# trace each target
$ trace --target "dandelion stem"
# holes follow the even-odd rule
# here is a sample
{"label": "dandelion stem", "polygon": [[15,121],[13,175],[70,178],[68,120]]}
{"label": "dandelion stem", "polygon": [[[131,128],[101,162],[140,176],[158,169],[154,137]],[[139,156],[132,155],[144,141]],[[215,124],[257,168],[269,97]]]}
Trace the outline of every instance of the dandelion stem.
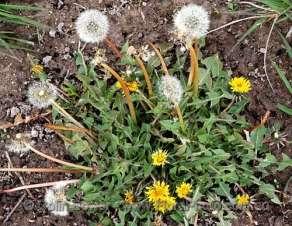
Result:
{"label": "dandelion stem", "polygon": [[198,96],[199,82],[199,69],[198,62],[197,49],[197,45],[195,42],[195,49],[191,44],[190,51],[191,67],[189,76],[188,81],[188,86],[192,86],[193,87],[194,95],[197,96]]}
{"label": "dandelion stem", "polygon": [[106,38],[105,41],[105,42],[110,49],[111,47],[112,52],[113,51],[117,58],[121,58],[122,56],[121,52],[119,51],[116,45],[110,38]]}
{"label": "dandelion stem", "polygon": [[71,180],[66,180],[51,182],[42,183],[29,185],[22,186],[10,189],[2,190],[0,190],[0,193],[11,193],[17,191],[28,189],[36,188],[47,187],[53,186],[60,183],[65,183],[66,185],[70,184],[74,184],[79,182],[79,180],[78,179],[75,179]]}
{"label": "dandelion stem", "polygon": [[148,73],[143,62],[139,57],[140,56],[135,55],[135,58],[139,65],[144,75],[144,79],[145,79],[148,91],[148,93],[150,97],[153,96],[153,90],[149,74]]}
{"label": "dandelion stem", "polygon": [[129,109],[130,113],[132,118],[135,123],[137,122],[136,117],[135,109],[131,98],[129,90],[125,82],[122,78],[116,71],[106,64],[102,63],[100,65],[105,69],[111,73],[118,81],[121,85],[124,92],[125,96]]}
{"label": "dandelion stem", "polygon": [[169,73],[165,62],[160,52],[155,46],[156,45],[154,45],[150,42],[149,41],[149,45],[152,47],[159,58],[163,69],[165,73],[165,75],[169,75]]}
{"label": "dandelion stem", "polygon": [[21,172],[34,173],[32,172],[39,173],[79,173],[82,171],[78,170],[71,170],[55,168],[0,168],[0,172]]}
{"label": "dandelion stem", "polygon": [[179,120],[180,125],[183,131],[185,131],[185,126],[181,110],[178,104],[176,102],[175,107],[175,109],[177,113]]}
{"label": "dandelion stem", "polygon": [[37,150],[29,144],[27,143],[24,144],[28,147],[28,148],[36,154],[49,160],[66,166],[75,168],[86,171],[90,171],[90,172],[94,171],[94,169],[90,167],[83,166],[71,163],[55,158],[47,155]]}

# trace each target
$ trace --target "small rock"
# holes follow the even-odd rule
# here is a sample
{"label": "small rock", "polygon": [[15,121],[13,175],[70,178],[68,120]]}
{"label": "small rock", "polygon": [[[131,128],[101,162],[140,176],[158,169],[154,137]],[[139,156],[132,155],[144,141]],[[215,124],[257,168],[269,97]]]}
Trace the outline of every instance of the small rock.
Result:
{"label": "small rock", "polygon": [[259,52],[265,54],[266,53],[266,49],[264,48],[260,48]]}
{"label": "small rock", "polygon": [[36,138],[38,137],[38,131],[34,130],[32,130],[31,133],[31,137]]}
{"label": "small rock", "polygon": [[24,115],[29,115],[31,111],[31,106],[24,103],[20,103],[18,104],[21,111],[21,114]]}
{"label": "small rock", "polygon": [[16,107],[12,107],[10,110],[10,117],[13,118],[19,113],[20,113],[20,109]]}
{"label": "small rock", "polygon": [[61,9],[64,4],[64,1],[62,0],[58,0],[58,2],[57,9]]}
{"label": "small rock", "polygon": [[51,61],[52,57],[53,56],[48,56],[50,55],[46,56],[42,59],[43,64],[47,66],[50,61]]}
{"label": "small rock", "polygon": [[64,26],[64,23],[62,22],[58,24],[57,28],[58,32],[63,33],[63,30],[62,30]]}
{"label": "small rock", "polygon": [[50,30],[49,32],[49,36],[53,38],[57,37],[56,36],[56,30]]}

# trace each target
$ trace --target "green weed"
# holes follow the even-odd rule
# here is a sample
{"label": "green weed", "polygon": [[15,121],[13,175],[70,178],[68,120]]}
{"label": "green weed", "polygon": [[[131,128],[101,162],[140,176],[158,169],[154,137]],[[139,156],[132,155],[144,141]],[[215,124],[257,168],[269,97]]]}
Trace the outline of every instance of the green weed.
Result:
{"label": "green weed", "polygon": [[[99,173],[95,175],[83,175],[79,188],[72,188],[67,192],[71,199],[82,197],[83,201],[92,204],[102,204],[106,207],[96,210],[87,210],[95,221],[92,225],[99,223],[103,225],[151,225],[159,216],[148,202],[144,191],[155,181],[165,181],[169,186],[171,195],[175,196],[176,186],[183,182],[192,184],[192,193],[185,199],[176,198],[176,205],[173,210],[164,214],[163,221],[187,225],[196,223],[196,217],[227,226],[235,216],[234,212],[238,207],[248,211],[246,207],[240,207],[235,198],[238,194],[247,194],[252,197],[263,193],[275,203],[281,204],[274,185],[265,182],[265,177],[273,171],[282,170],[291,165],[291,159],[285,155],[282,162],[276,159],[263,144],[269,130],[262,125],[248,133],[250,126],[242,114],[249,101],[245,96],[236,97],[230,90],[228,84],[232,72],[225,70],[217,54],[200,60],[200,88],[198,97],[194,97],[193,92],[187,89],[187,73],[184,69],[185,56],[176,51],[175,57],[169,57],[167,62],[172,62],[168,73],[179,78],[185,90],[180,106],[186,128],[182,129],[174,109],[163,97],[158,85],[164,73],[157,57],[153,55],[146,67],[155,88],[152,96],[147,98],[147,86],[142,72],[134,57],[127,54],[128,44],[123,49],[119,67],[128,67],[132,72],[130,76],[123,78],[129,81],[136,81],[140,83],[139,91],[131,93],[137,117],[137,122],[133,121],[129,113],[123,92],[112,83],[102,79],[104,73],[101,69],[96,69],[94,65],[86,62],[81,52],[76,53],[77,77],[82,86],[78,86],[74,83],[66,82],[64,88],[70,100],[62,105],[98,136],[93,144],[81,133],[65,132],[66,137],[73,142],[67,144],[68,150],[75,159],[87,165],[96,165]],[[150,156],[159,148],[168,152],[167,163],[162,167],[154,167]],[[126,191],[133,191],[134,202],[130,204],[124,201]],[[57,112],[53,112],[55,125],[66,123]]]}

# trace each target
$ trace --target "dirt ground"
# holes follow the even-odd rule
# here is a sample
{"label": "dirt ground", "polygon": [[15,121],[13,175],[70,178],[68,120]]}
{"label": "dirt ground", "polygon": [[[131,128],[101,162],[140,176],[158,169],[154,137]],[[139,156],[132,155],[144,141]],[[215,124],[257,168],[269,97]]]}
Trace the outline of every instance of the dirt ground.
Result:
{"label": "dirt ground", "polygon": [[[225,1],[221,0],[143,0],[40,0],[36,1],[30,0],[19,1],[15,0],[9,0],[8,3],[34,3],[46,9],[33,16],[48,26],[46,32],[39,31],[38,35],[34,30],[27,28],[9,28],[35,42],[32,55],[39,59],[46,61],[45,68],[54,84],[59,85],[63,80],[74,76],[75,70],[73,55],[78,45],[78,39],[74,27],[74,22],[81,11],[85,8],[94,8],[102,10],[110,17],[111,27],[110,37],[119,47],[127,40],[136,47],[143,45],[148,41],[155,42],[162,42],[171,41],[172,17],[174,10],[180,6],[190,2],[204,5],[211,14],[212,22],[211,28],[215,28],[228,22],[249,15],[245,9],[232,13],[227,11]],[[203,55],[207,56],[218,52],[226,68],[230,68],[235,75],[243,75],[248,77],[252,80],[253,88],[250,94],[251,102],[246,113],[248,120],[253,124],[258,123],[263,115],[269,110],[271,114],[268,123],[271,127],[276,122],[282,123],[282,131],[292,138],[292,118],[276,110],[276,103],[284,103],[291,107],[291,96],[273,69],[269,65],[268,70],[274,92],[270,89],[263,71],[263,50],[271,24],[267,22],[241,44],[231,52],[230,51],[238,39],[253,23],[251,20],[247,22],[240,23],[208,35],[206,39],[206,46],[202,51]],[[38,111],[27,104],[25,93],[27,85],[33,78],[30,72],[26,53],[19,51],[15,52],[17,60],[7,56],[0,51],[0,124],[8,121],[12,122],[16,112],[21,112],[23,117]],[[60,219],[51,216],[44,207],[43,200],[44,189],[31,190],[32,198],[27,194],[21,203],[9,219],[4,225],[65,225],[86,225],[86,216],[81,212],[76,212],[68,217]],[[0,132],[0,167],[7,167],[7,157],[5,153],[5,142],[8,134],[12,136],[19,131],[37,131],[36,139],[39,147],[44,152],[62,159],[70,159],[58,137],[41,126],[45,122],[40,120],[23,126]],[[287,226],[292,224],[292,205],[277,206],[263,198],[256,201],[251,211],[254,220],[260,225]],[[292,68],[278,33],[274,32],[271,38],[268,59],[274,61],[284,69],[290,80],[292,79]],[[9,153],[12,162],[15,167],[52,167],[52,164],[31,154],[20,157]],[[0,223],[4,220],[20,198],[24,193],[16,192],[9,195],[0,195]],[[38,183],[73,177],[72,175],[22,174],[25,184]],[[22,185],[16,175],[5,173],[0,175],[0,189]],[[288,179],[292,176],[291,169],[290,168],[268,179],[272,180],[277,179],[279,185],[278,190],[282,191]],[[278,157],[282,152],[292,156],[292,147],[285,146],[279,150],[272,146],[274,152]],[[233,225],[252,225],[248,217],[239,213],[239,219]],[[276,28],[283,34],[287,34],[289,25],[284,23]],[[93,48],[89,46],[88,50],[93,52]]]}

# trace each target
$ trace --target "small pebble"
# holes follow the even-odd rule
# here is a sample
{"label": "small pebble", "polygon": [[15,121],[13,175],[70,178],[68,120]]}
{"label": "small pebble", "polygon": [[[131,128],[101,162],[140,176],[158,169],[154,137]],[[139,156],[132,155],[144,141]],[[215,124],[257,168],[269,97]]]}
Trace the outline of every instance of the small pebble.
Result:
{"label": "small pebble", "polygon": [[50,61],[51,61],[52,57],[53,56],[48,56],[50,55],[46,56],[42,59],[43,64],[47,66]]}
{"label": "small pebble", "polygon": [[12,107],[10,110],[10,117],[13,118],[19,113],[20,113],[20,109],[16,107]]}
{"label": "small pebble", "polygon": [[260,48],[259,52],[265,54],[266,52],[265,48]]}
{"label": "small pebble", "polygon": [[57,37],[56,36],[56,30],[50,30],[49,32],[49,36],[53,38]]}

